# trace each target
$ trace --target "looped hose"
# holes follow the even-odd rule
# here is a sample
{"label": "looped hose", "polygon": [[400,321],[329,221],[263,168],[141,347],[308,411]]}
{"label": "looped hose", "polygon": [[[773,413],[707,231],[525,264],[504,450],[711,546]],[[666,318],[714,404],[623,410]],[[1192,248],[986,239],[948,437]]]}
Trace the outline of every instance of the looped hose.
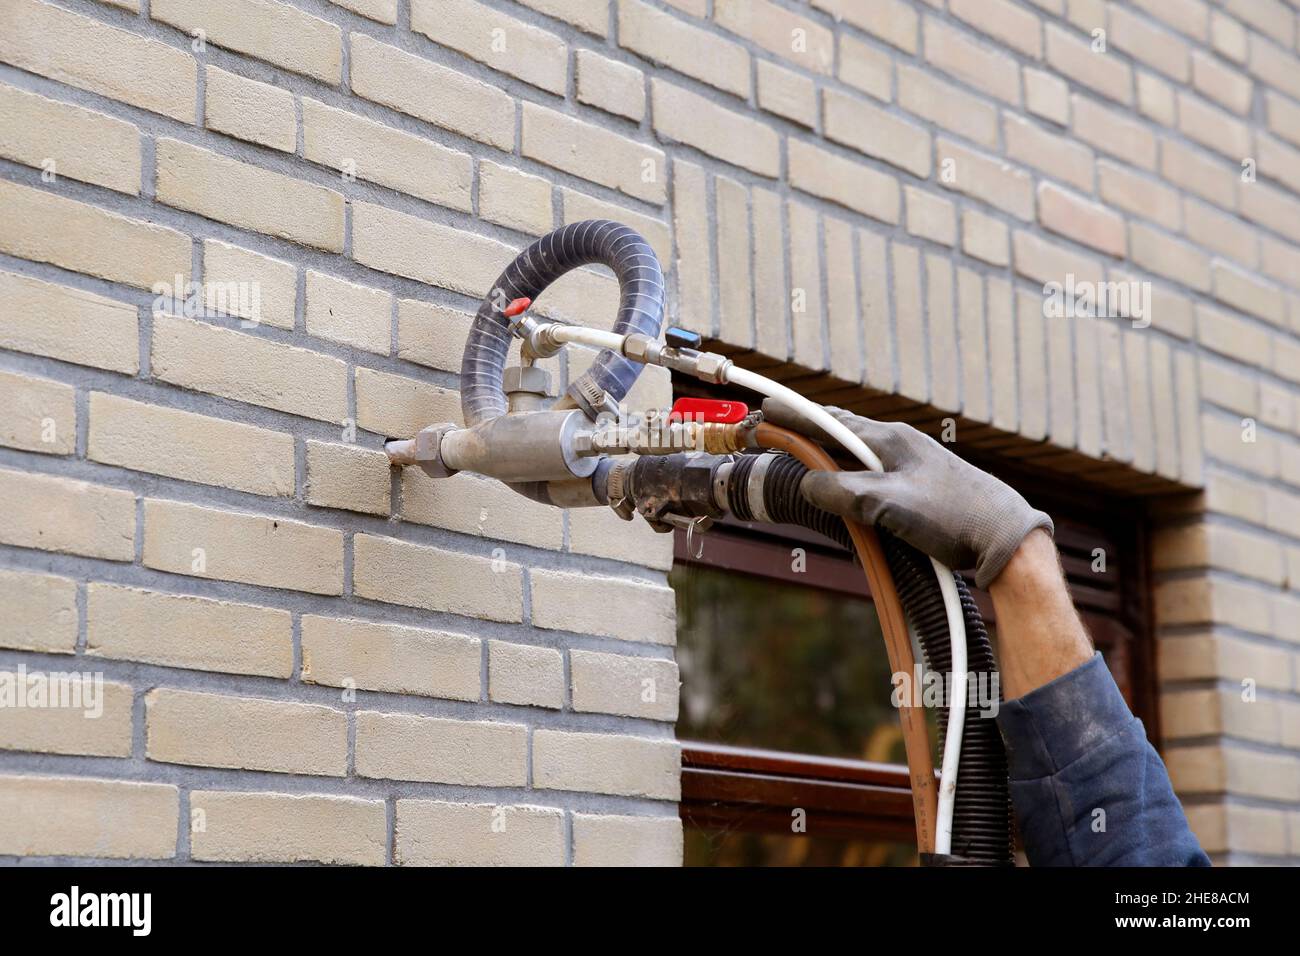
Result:
{"label": "looped hose", "polygon": [[[548,286],[568,272],[587,264],[604,264],[612,270],[620,286],[621,297],[613,331],[620,334],[641,333],[657,338],[662,324],[665,297],[663,277],[657,256],[643,237],[629,226],[606,220],[586,220],[559,228],[532,243],[507,266],[479,307],[463,352],[460,384],[464,422],[470,427],[503,415],[509,409],[501,381],[512,338],[504,310],[513,299],[526,297],[535,301]],[[570,386],[570,394],[600,392],[617,402],[623,400],[643,367],[605,348],[582,378]]]}

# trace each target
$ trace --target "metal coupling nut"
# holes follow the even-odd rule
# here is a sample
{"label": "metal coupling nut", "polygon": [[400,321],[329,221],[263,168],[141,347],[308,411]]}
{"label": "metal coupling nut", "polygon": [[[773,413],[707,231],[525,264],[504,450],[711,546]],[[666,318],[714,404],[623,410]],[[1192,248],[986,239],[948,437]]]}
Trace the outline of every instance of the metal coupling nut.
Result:
{"label": "metal coupling nut", "polygon": [[502,388],[507,394],[515,392],[525,392],[544,396],[549,395],[551,379],[549,372],[537,366],[511,366],[504,370],[502,378]]}
{"label": "metal coupling nut", "polygon": [[717,353],[705,352],[699,354],[695,364],[695,373],[700,379],[720,384],[725,382],[726,373],[733,363],[731,359]]}
{"label": "metal coupling nut", "polygon": [[444,465],[441,454],[441,445],[443,437],[451,431],[458,430],[463,427],[449,422],[429,426],[417,433],[415,437],[409,440],[397,440],[386,442],[385,449],[391,464],[403,466],[413,464],[417,465],[432,478],[445,478],[455,474],[456,470]]}

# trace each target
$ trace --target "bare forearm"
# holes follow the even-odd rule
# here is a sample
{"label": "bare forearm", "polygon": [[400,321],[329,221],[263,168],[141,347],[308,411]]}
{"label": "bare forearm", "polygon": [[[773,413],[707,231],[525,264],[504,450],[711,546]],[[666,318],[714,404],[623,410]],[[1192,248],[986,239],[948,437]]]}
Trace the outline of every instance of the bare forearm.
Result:
{"label": "bare forearm", "polygon": [[1044,531],[1036,530],[1026,537],[1006,566],[990,586],[997,622],[1000,668],[1004,694],[1007,699],[1018,698],[1087,662],[1093,655],[1092,644],[1072,604],[1052,538]]}

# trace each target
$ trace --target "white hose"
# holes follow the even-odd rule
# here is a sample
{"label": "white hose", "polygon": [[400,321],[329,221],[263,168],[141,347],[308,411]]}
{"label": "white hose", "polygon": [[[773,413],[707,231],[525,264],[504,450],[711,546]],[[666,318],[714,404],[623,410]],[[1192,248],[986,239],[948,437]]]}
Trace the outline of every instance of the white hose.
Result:
{"label": "white hose", "polygon": [[[952,571],[935,559],[931,559],[943,598],[950,632],[952,673],[948,686],[950,700],[937,806],[935,854],[951,854],[952,825],[960,754],[967,697],[967,644],[963,609]],[[782,400],[795,407],[810,421],[820,427],[871,471],[883,471],[882,462],[861,439],[820,405],[786,386],[746,369],[731,364],[725,374],[726,381],[770,397]],[[576,326],[561,325],[551,328],[556,342],[579,343],[599,348],[608,348],[622,354],[625,337],[616,333]]]}
{"label": "white hose", "polygon": [[[935,559],[931,559],[943,598],[950,632],[952,673],[949,683],[949,712],[940,778],[937,810],[935,854],[951,854],[952,824],[967,695],[967,644],[963,610],[952,571]],[[796,406],[802,414],[837,440],[870,471],[883,471],[883,466],[879,459],[861,439],[820,405],[789,388],[751,371],[733,365],[726,372],[727,381]]]}

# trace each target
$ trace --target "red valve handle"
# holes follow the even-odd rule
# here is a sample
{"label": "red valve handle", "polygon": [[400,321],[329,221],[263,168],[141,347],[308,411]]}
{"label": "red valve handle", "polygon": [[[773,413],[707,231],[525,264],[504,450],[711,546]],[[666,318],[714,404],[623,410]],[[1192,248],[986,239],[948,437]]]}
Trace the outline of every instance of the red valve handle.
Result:
{"label": "red valve handle", "polygon": [[670,418],[727,424],[734,424],[743,420],[749,413],[748,406],[744,403],[736,401],[695,398],[681,398],[676,401],[670,411]]}
{"label": "red valve handle", "polygon": [[503,313],[507,317],[514,317],[522,313],[531,306],[532,300],[527,297],[522,297],[513,300],[508,304]]}

